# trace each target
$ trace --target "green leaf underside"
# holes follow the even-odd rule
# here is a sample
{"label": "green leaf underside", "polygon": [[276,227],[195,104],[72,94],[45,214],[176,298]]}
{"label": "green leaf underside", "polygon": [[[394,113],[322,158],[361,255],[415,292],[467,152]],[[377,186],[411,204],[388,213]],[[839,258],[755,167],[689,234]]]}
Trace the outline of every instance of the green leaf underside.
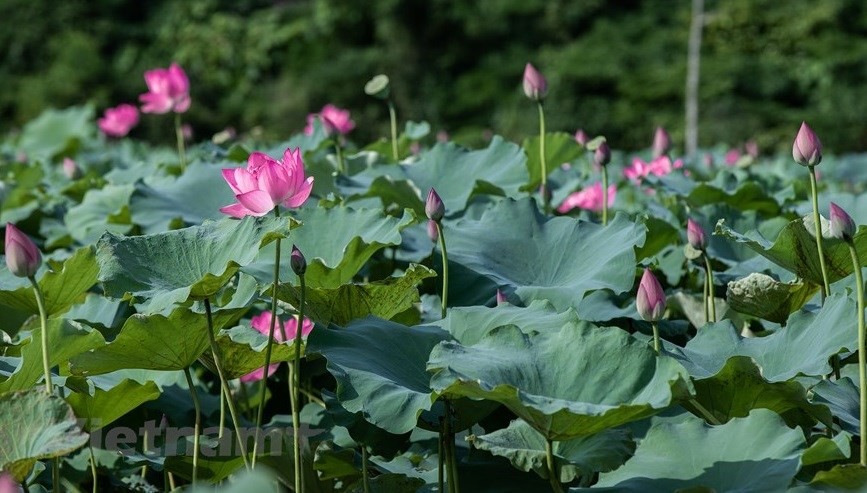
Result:
{"label": "green leaf underside", "polygon": [[[62,262],[51,262],[53,270],[44,272],[42,276],[37,279],[45,298],[45,308],[49,316],[55,315],[63,312],[71,306],[84,300],[85,294],[97,281],[98,268],[93,247],[88,246],[75,251],[72,256]],[[38,308],[32,286],[28,280],[14,277],[8,270],[4,262],[0,268],[0,285],[13,288],[0,290],[0,304],[34,314],[38,314]]]}

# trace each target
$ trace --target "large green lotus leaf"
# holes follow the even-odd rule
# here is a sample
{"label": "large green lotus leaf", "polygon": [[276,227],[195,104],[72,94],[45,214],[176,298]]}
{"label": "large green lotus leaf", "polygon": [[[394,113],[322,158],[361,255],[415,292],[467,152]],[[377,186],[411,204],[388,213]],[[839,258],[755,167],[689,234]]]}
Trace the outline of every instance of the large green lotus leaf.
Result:
{"label": "large green lotus leaf", "polygon": [[839,464],[828,470],[824,470],[817,472],[814,478],[809,484],[811,488],[806,491],[824,491],[828,492],[851,491],[864,491],[865,486],[867,486],[867,469],[859,464]]}
{"label": "large green lotus leaf", "polygon": [[29,159],[46,161],[65,151],[73,152],[75,147],[82,141],[90,138],[95,134],[95,129],[92,123],[94,116],[94,108],[90,104],[61,110],[49,109],[45,111],[24,126],[18,141],[18,148],[26,154]]}
{"label": "large green lotus leaf", "polygon": [[[306,257],[308,266],[305,276],[307,287],[333,289],[350,282],[371,256],[383,247],[401,244],[400,231],[416,221],[412,212],[406,210],[401,217],[388,216],[379,210],[342,207],[329,209],[312,207],[298,210],[294,216],[304,224],[293,231],[291,241],[282,241],[281,249],[280,280],[298,285],[298,279],[291,270],[289,261],[292,245],[296,245]],[[275,246],[262,248],[256,262],[242,269],[264,284],[273,284]]]}
{"label": "large green lotus leaf", "polygon": [[[216,339],[219,350],[221,364],[227,379],[238,378],[264,366],[266,349],[268,338],[267,336],[248,326],[238,326],[221,332]],[[277,343],[272,345],[271,364],[294,360],[294,348],[288,343]],[[210,353],[203,353],[200,360],[216,373],[216,366]],[[302,342],[302,356],[304,353],[304,346]],[[278,326],[274,330],[281,330]],[[274,373],[269,371],[269,376]]]}
{"label": "large green lotus leaf", "polygon": [[97,243],[97,259],[100,270],[99,277],[107,296],[118,298],[128,295],[151,299],[150,308],[154,313],[190,298],[201,299],[212,296],[244,265],[254,260],[261,246],[288,234],[290,220],[271,217],[258,218],[247,217],[241,220],[227,219],[178,230],[144,236],[122,237],[107,232]]}
{"label": "large green lotus leaf", "polygon": [[[182,370],[188,367],[209,347],[206,316],[179,306],[167,316],[160,314],[147,315],[135,314],[128,318],[117,337],[111,343],[74,357],[70,362],[72,373],[82,375],[97,375],[128,368],[171,371]],[[247,309],[233,309],[214,312],[213,321],[215,331],[234,324]]]}
{"label": "large green lotus leaf", "polygon": [[767,187],[759,181],[747,179],[742,172],[734,172],[724,171],[717,174],[711,182],[698,182],[680,173],[674,173],[660,177],[648,177],[650,182],[685,199],[688,205],[692,207],[700,207],[706,205],[723,203],[743,211],[754,210],[772,217],[780,213],[780,206],[775,198],[767,192]]}
{"label": "large green lotus leaf", "polygon": [[92,394],[85,392],[75,392],[67,396],[66,400],[75,412],[76,417],[85,420],[84,429],[89,432],[108,425],[145,402],[151,401],[159,397],[160,392],[155,382],[147,382],[143,384],[130,379],[125,379],[115,387],[105,390],[95,387]]}
{"label": "large green lotus leaf", "polygon": [[189,490],[193,492],[206,493],[279,493],[281,490],[276,476],[266,468],[259,468],[250,472],[243,471],[233,477],[231,482],[227,482],[227,484],[216,488],[211,488],[199,487]]}
{"label": "large green lotus leaf", "polygon": [[88,435],[78,428],[75,415],[69,405],[60,397],[48,394],[40,388],[22,392],[13,392],[0,395],[0,470],[9,472],[17,482],[21,482],[26,478],[37,460],[63,456],[83,446],[88,440]]}
{"label": "large green lotus leaf", "polygon": [[[710,378],[693,380],[697,401],[720,422],[726,422],[733,418],[746,417],[754,409],[762,408],[772,410],[778,414],[791,426],[801,425],[809,429],[819,420],[831,427],[831,414],[827,407],[810,403],[807,399],[806,389],[797,381],[769,382],[762,377],[761,370],[749,357],[736,356],[729,359],[719,373]],[[686,403],[685,407],[690,407],[692,403]]]}
{"label": "large green lotus leaf", "polygon": [[812,387],[813,403],[820,404],[828,407],[842,429],[856,435],[860,434],[860,393],[857,385],[848,376],[835,381],[829,380],[822,380]]}
{"label": "large green lotus leaf", "polygon": [[850,458],[852,450],[851,445],[852,435],[844,431],[835,434],[832,438],[820,437],[815,440],[803,454],[802,459],[802,466],[840,461]]}
{"label": "large green lotus leaf", "polygon": [[520,147],[495,136],[486,149],[468,150],[451,143],[439,143],[422,155],[418,161],[412,164],[376,166],[353,176],[340,184],[343,194],[351,199],[375,196],[380,198],[385,206],[392,204],[413,209],[420,216],[424,216],[424,202],[430,188],[435,188],[444,202],[447,214],[464,210],[470,198],[477,189],[484,189],[486,193],[517,197],[521,187],[527,183],[529,178],[525,164],[526,157]]}
{"label": "large green lotus leaf", "polygon": [[[553,451],[560,482],[569,483],[578,476],[612,470],[623,464],[636,448],[625,429],[609,429],[596,434],[553,443]],[[548,478],[548,469],[546,465],[546,438],[522,420],[518,419],[511,422],[508,427],[485,435],[467,437],[475,447],[509,459],[513,466],[525,472],[532,470],[544,478]]]}
{"label": "large green lotus leaf", "polygon": [[[564,163],[568,163],[583,155],[587,151],[575,141],[574,136],[564,132],[554,132],[545,134],[545,152],[548,175]],[[541,175],[540,146],[541,140],[539,136],[525,138],[522,146],[526,155],[526,166],[529,173],[529,180],[526,189],[535,190],[541,183]]]}
{"label": "large green lotus leaf", "polygon": [[548,299],[557,310],[576,307],[587,291],[606,288],[618,293],[631,289],[635,279],[635,247],[644,244],[646,226],[630,221],[625,214],[619,214],[606,227],[568,217],[545,218],[539,211],[534,201],[527,199],[517,201],[506,199],[485,212],[479,220],[463,219],[445,227],[445,231],[450,263],[460,264],[511,292],[524,303],[537,299]]}
{"label": "large green lotus leaf", "polygon": [[[818,285],[822,284],[822,275],[815,240],[812,216],[790,222],[780,233],[774,242],[770,242],[754,229],[742,235],[730,228],[722,221],[717,224],[715,234],[720,235],[743,244],[780,266],[795,274],[799,277]],[[845,242],[828,238],[827,223],[822,217],[823,229],[823,248],[829,281],[833,283],[854,273],[849,249]],[[861,226],[853,238],[856,248],[861,259],[867,258],[867,228]]]}
{"label": "large green lotus leaf", "polygon": [[431,353],[428,369],[435,372],[431,385],[437,392],[447,395],[492,400],[503,404],[550,440],[563,440],[590,435],[656,414],[676,401],[689,395],[691,388],[686,371],[672,358],[658,357],[648,345],[617,329],[596,328],[585,325],[566,324],[560,332],[528,336],[514,326],[504,326],[493,330],[475,345],[463,346],[453,341],[446,341],[438,345]]}
{"label": "large green lotus leaf", "polygon": [[665,343],[667,352],[680,361],[693,377],[700,379],[708,378],[719,373],[732,356],[745,356],[751,358],[761,370],[761,376],[769,382],[784,382],[800,374],[812,376],[827,375],[831,371],[829,357],[846,349],[853,350],[857,347],[856,309],[854,301],[838,293],[827,298],[823,307],[816,313],[801,311],[794,313],[789,319],[785,327],[768,336],[759,338],[742,338],[729,320],[704,326],[693,339],[682,348]]}
{"label": "large green lotus leaf", "polygon": [[308,353],[321,353],[328,361],[327,368],[337,381],[336,396],[346,410],[354,413],[361,412],[367,421],[391,433],[401,434],[414,429],[421,411],[430,410],[435,399],[430,388],[430,377],[425,368],[431,349],[449,335],[435,327],[420,327],[410,328],[396,323],[370,317],[350,324],[344,329],[317,327],[308,338]]}
{"label": "large green lotus leaf", "polygon": [[[333,289],[321,288],[308,288],[305,293],[304,315],[321,324],[332,323],[343,326],[351,321],[371,315],[384,319],[389,319],[411,308],[420,301],[416,287],[422,280],[437,276],[430,268],[412,263],[402,276],[392,277],[383,280],[360,284],[345,284]],[[288,302],[297,307],[300,302],[300,288],[289,284],[281,284],[277,295],[278,299]]]}
{"label": "large green lotus leaf", "polygon": [[[105,344],[103,336],[97,331],[83,325],[63,319],[50,319],[47,326],[49,337],[49,358],[50,366],[61,365],[61,374],[65,372],[66,363],[74,357]],[[21,362],[8,380],[0,383],[0,393],[28,389],[41,379],[44,375],[42,352],[42,333],[41,328],[32,330],[30,340],[21,349]]]}
{"label": "large green lotus leaf", "polygon": [[535,300],[527,307],[519,307],[508,303],[494,307],[475,306],[450,308],[445,318],[430,324],[440,327],[448,332],[463,345],[472,345],[477,343],[494,328],[506,325],[514,325],[526,332],[559,332],[564,325],[578,322],[578,318],[574,311],[570,310],[560,313],[546,300]]}
{"label": "large green lotus leaf", "polygon": [[131,200],[132,218],[135,223],[141,226],[144,233],[155,233],[167,230],[179,221],[186,224],[200,224],[208,219],[217,220],[224,216],[218,208],[236,202],[234,195],[220,173],[221,168],[235,168],[236,164],[231,162],[205,163],[199,161],[191,164],[177,180],[170,183],[137,183]]}
{"label": "large green lotus leaf", "polygon": [[807,444],[801,429],[790,429],[776,413],[763,409],[756,409],[747,418],[736,418],[723,425],[710,427],[701,419],[692,417],[678,422],[659,422],[653,425],[637,448],[635,455],[620,468],[610,473],[603,473],[593,489],[575,489],[571,491],[607,491],[648,493],[682,491],[756,492],[785,491],[800,468],[800,457]]}
{"label": "large green lotus leaf", "polygon": [[[52,270],[42,269],[43,275],[37,274],[38,282],[45,298],[45,308],[49,316],[64,312],[71,306],[84,300],[86,292],[97,282],[98,268],[93,247],[87,246],[76,251],[67,259],[62,262],[47,260]],[[0,284],[3,288],[0,292],[0,304],[22,311],[37,314],[39,310],[30,281],[11,275],[4,261],[0,267]]]}
{"label": "large green lotus leaf", "polygon": [[727,286],[726,299],[730,308],[741,313],[780,323],[785,322],[791,314],[804,306],[818,290],[818,286],[812,283],[795,281],[787,282],[781,282],[768,275],[760,273],[754,273],[744,278],[729,282]]}
{"label": "large green lotus leaf", "polygon": [[125,234],[132,229],[129,204],[133,189],[132,185],[107,185],[101,189],[93,189],[87,192],[81,203],[69,209],[64,218],[64,225],[72,238],[82,244],[90,244],[96,242],[104,232],[109,232],[115,234]]}

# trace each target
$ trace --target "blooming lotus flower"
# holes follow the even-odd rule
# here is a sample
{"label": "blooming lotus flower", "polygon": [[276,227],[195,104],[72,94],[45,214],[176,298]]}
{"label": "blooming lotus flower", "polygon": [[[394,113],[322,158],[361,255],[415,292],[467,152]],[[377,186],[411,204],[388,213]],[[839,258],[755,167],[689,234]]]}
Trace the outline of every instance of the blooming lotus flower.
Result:
{"label": "blooming lotus flower", "polygon": [[724,160],[725,164],[729,166],[736,166],[741,157],[741,151],[738,149],[732,149],[725,153]]}
{"label": "blooming lotus flower", "polygon": [[290,266],[295,274],[299,276],[303,275],[306,271],[307,265],[306,259],[300,250],[297,246],[293,245],[292,250],[290,257]]}
{"label": "blooming lotus flower", "polygon": [[[585,209],[583,210],[602,211],[603,203],[602,185],[600,181],[582,190],[570,194],[556,210],[561,213],[566,213],[575,208]],[[616,186],[612,184],[608,188],[608,203],[609,207],[614,203],[616,196]]]}
{"label": "blooming lotus flower", "polygon": [[326,104],[321,111],[320,115],[325,126],[329,133],[336,132],[342,135],[345,135],[355,128],[355,122],[351,119],[349,110],[339,108],[331,104]]}
{"label": "blooming lotus flower", "polygon": [[578,129],[575,134],[574,137],[577,143],[582,146],[586,146],[590,139],[583,129]]}
{"label": "blooming lotus flower", "polygon": [[523,89],[526,96],[532,100],[536,101],[540,101],[544,99],[547,93],[547,81],[537,69],[531,64],[527,62],[523,76]]}
{"label": "blooming lotus flower", "polygon": [[[278,318],[274,333],[274,340],[278,342],[285,342],[284,333],[284,328],[289,341],[295,338],[297,331],[297,317],[293,317],[284,322]],[[252,327],[259,332],[267,336],[270,332],[272,317],[271,312],[266,311],[252,318],[251,323]],[[264,367],[253,371],[241,377],[241,381],[247,383],[259,381],[264,378]],[[314,327],[313,321],[305,317],[302,328],[302,337],[307,337]],[[269,376],[274,374],[280,363],[269,365],[268,370]]]}
{"label": "blooming lotus flower", "polygon": [[856,229],[855,222],[849,214],[839,206],[832,202],[830,205],[830,233],[831,237],[847,241],[851,241],[853,239]]}
{"label": "blooming lotus flower", "polygon": [[263,216],[281,204],[288,208],[300,207],[311,194],[314,178],[304,176],[304,165],[300,149],[285,149],[282,161],[278,161],[263,153],[257,152],[250,154],[246,168],[222,169],[223,176],[233,191],[238,202],[221,208],[220,211],[233,217],[239,218],[250,215],[255,216]]}
{"label": "blooming lotus flower", "polygon": [[803,122],[793,143],[793,148],[792,152],[793,158],[797,163],[806,166],[816,166],[821,162],[822,156],[822,145],[818,137],[812,129],[804,122]]}
{"label": "blooming lotus flower", "polygon": [[641,179],[649,175],[662,176],[669,174],[675,169],[679,169],[683,167],[683,162],[679,159],[673,162],[668,156],[661,156],[649,162],[645,162],[639,158],[634,158],[632,165],[624,169],[624,176],[637,184]]}
{"label": "blooming lotus flower", "polygon": [[636,303],[637,313],[646,321],[658,321],[662,316],[666,307],[666,298],[662,286],[650,270],[646,268],[640,281],[637,294]]}
{"label": "blooming lotus flower", "polygon": [[140,95],[139,99],[142,104],[141,112],[148,113],[164,114],[169,112],[182,113],[189,109],[191,102],[189,91],[189,81],[183,69],[173,62],[168,69],[159,68],[146,71],[144,77],[149,92]]}
{"label": "blooming lotus flower", "polygon": [[697,222],[690,218],[687,224],[687,235],[688,243],[696,250],[704,251],[707,246],[707,238],[704,229]]}
{"label": "blooming lotus flower", "polygon": [[444,213],[445,211],[443,202],[435,190],[436,189],[431,188],[426,201],[425,210],[428,219],[438,222],[444,217]]}
{"label": "blooming lotus flower", "polygon": [[35,275],[42,263],[42,258],[41,253],[33,241],[15,226],[7,222],[5,236],[5,258],[7,266],[10,272],[18,277],[32,278]]}
{"label": "blooming lotus flower", "polygon": [[121,104],[116,107],[106,109],[102,118],[98,119],[98,126],[103,133],[111,137],[123,137],[127,135],[132,128],[136,126],[139,121],[139,114],[138,110],[135,106],[128,104]]}
{"label": "blooming lotus flower", "polygon": [[62,162],[62,167],[64,175],[69,179],[73,180],[81,177],[81,171],[76,162],[70,158],[65,157]]}
{"label": "blooming lotus flower", "polygon": [[658,158],[661,156],[667,155],[671,147],[671,139],[666,130],[662,127],[657,127],[654,136],[652,147],[652,154],[654,159]]}

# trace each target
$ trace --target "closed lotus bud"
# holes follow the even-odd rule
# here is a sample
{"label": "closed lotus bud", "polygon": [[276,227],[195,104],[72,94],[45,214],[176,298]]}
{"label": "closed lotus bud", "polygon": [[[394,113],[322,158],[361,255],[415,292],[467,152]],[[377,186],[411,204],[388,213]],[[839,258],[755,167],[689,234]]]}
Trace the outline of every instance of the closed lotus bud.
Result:
{"label": "closed lotus bud", "polygon": [[523,89],[526,96],[532,100],[537,101],[542,101],[545,97],[547,93],[547,81],[537,69],[531,64],[527,62],[523,76]]}
{"label": "closed lotus bud", "polygon": [[16,227],[10,223],[7,223],[5,237],[5,257],[7,266],[10,272],[19,277],[31,278],[35,275],[41,265],[42,261],[41,253],[33,241]]}
{"label": "closed lotus bud", "polygon": [[703,252],[707,246],[707,238],[704,229],[697,222],[690,218],[687,224],[687,239],[689,244],[695,249]]}
{"label": "closed lotus bud", "polygon": [[578,129],[576,132],[574,137],[577,143],[582,146],[586,146],[590,139],[583,129]]}
{"label": "closed lotus bud", "polygon": [[426,227],[428,238],[435,244],[438,240],[439,236],[439,232],[437,226],[437,222],[433,220],[428,220]]}
{"label": "closed lotus bud", "polygon": [[428,219],[438,222],[440,222],[444,216],[445,211],[443,202],[439,196],[433,188],[431,188],[427,197],[425,208],[425,212]]}
{"label": "closed lotus bud", "polygon": [[855,223],[851,216],[844,210],[832,202],[830,205],[830,235],[834,238],[849,241],[853,239],[855,233],[856,227]]}
{"label": "closed lotus bud", "polygon": [[663,127],[657,127],[654,136],[652,147],[652,154],[654,159],[669,153],[671,146],[671,140],[669,135]]}
{"label": "closed lotus bud", "polygon": [[505,295],[502,291],[498,289],[496,292],[496,302],[498,306],[501,305],[506,304],[508,303],[507,299]]}
{"label": "closed lotus bud", "polygon": [[594,152],[594,163],[599,166],[603,167],[609,163],[611,159],[611,153],[610,148],[607,143],[603,141],[597,148]]}
{"label": "closed lotus bud", "polygon": [[66,177],[71,180],[77,179],[81,177],[81,171],[76,162],[67,157],[63,159],[62,166],[63,172]]}
{"label": "closed lotus bud", "polygon": [[818,137],[812,129],[803,121],[794,142],[792,151],[793,159],[799,164],[805,166],[816,166],[821,162],[822,156],[822,145]]}
{"label": "closed lotus bud", "polygon": [[290,264],[291,268],[296,275],[301,276],[306,272],[307,264],[306,259],[297,246],[293,245],[292,250],[290,257]]}
{"label": "closed lotus bud", "polygon": [[638,288],[636,303],[637,311],[641,318],[647,321],[656,321],[660,319],[665,312],[666,304],[666,299],[664,291],[660,283],[649,269],[645,269]]}

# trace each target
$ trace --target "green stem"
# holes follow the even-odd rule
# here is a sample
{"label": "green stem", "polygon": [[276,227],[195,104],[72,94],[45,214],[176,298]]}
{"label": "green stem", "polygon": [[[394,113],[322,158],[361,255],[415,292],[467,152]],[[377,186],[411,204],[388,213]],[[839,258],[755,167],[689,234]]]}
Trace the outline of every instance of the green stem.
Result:
{"label": "green stem", "polygon": [[[266,345],[264,373],[260,387],[260,399],[257,411],[256,428],[254,434],[255,439],[252,460],[252,467],[255,468],[257,456],[258,440],[263,418],[265,404],[267,391],[267,379],[268,379],[273,347],[275,330],[277,325],[277,293],[279,281],[279,273],[281,249],[281,239],[277,238],[275,242],[275,262],[273,270],[273,282],[271,306],[271,318],[269,330],[269,337]],[[280,217],[279,211],[279,207],[275,207],[274,212],[275,217]]]}
{"label": "green stem", "polygon": [[216,368],[223,392],[226,396],[226,401],[229,409],[229,413],[235,430],[236,439],[240,447],[239,452],[246,469],[250,470],[250,464],[247,455],[247,451],[242,438],[237,412],[228,387],[228,383],[222,368],[220,353],[213,331],[213,324],[211,306],[209,298],[205,298],[204,302],[207,320],[207,331],[214,364]]}
{"label": "green stem", "polygon": [[442,254],[443,274],[441,307],[441,318],[445,318],[446,316],[448,300],[449,274],[448,265],[448,257],[446,245],[446,241],[444,235],[444,230],[440,222],[436,222],[436,225]]}
{"label": "green stem", "polygon": [[820,216],[818,210],[818,198],[816,174],[814,165],[809,167],[813,209],[814,229],[823,282],[822,289],[822,303],[824,304],[825,297],[830,295],[830,288],[823,250],[821,226]]}
{"label": "green stem", "polygon": [[[220,406],[219,425],[218,438],[222,438],[224,434],[225,426],[225,414],[227,397],[221,385],[220,390],[220,400],[221,398]],[[249,407],[249,400],[247,404]]]}
{"label": "green stem", "polygon": [[709,317],[708,321],[712,323],[716,322],[716,316],[714,292],[714,281],[712,267],[706,251],[703,255],[705,261],[706,277],[709,305],[708,309],[709,313]]}
{"label": "green stem", "polygon": [[342,147],[339,142],[336,142],[335,145],[337,164],[338,172],[342,174],[346,174],[345,162],[342,150]]}
{"label": "green stem", "polygon": [[45,380],[45,388],[47,393],[51,394],[53,389],[52,384],[50,367],[47,320],[47,314],[44,303],[44,296],[40,287],[32,275],[29,279],[33,287],[39,313],[41,329],[41,344],[44,376]]}
{"label": "green stem", "polygon": [[607,225],[608,219],[608,175],[606,166],[602,166],[602,196],[603,200],[602,215],[602,222],[603,226]]}
{"label": "green stem", "polygon": [[652,323],[654,349],[657,354],[660,354],[660,339],[659,334],[658,325],[656,321],[652,321]]}
{"label": "green stem", "polygon": [[390,116],[391,134],[393,157],[395,161],[399,160],[398,146],[397,141],[397,121],[395,109],[393,103],[390,101],[388,101],[388,107]]}
{"label": "green stem", "polygon": [[369,493],[370,490],[369,485],[368,455],[368,452],[365,445],[361,445],[362,453],[362,463],[363,481],[363,485],[364,493]]}
{"label": "green stem", "polygon": [[445,492],[444,488],[445,482],[444,477],[445,465],[445,457],[446,451],[445,447],[444,426],[444,420],[441,424],[438,436],[438,446],[439,450],[438,457],[438,492]]}
{"label": "green stem", "polygon": [[714,425],[720,425],[721,423],[715,416],[695,399],[690,399],[689,402],[699,413],[705,420]]}
{"label": "green stem", "polygon": [[[542,102],[538,101],[537,103],[539,115],[540,145],[541,184],[543,189],[547,191],[547,169],[545,129],[545,117]],[[543,208],[546,215],[550,213],[550,203],[547,197],[551,195],[547,193],[543,193]]]}
{"label": "green stem", "polygon": [[197,472],[199,452],[199,442],[201,431],[201,409],[199,400],[191,374],[189,367],[184,368],[184,373],[189,389],[190,395],[194,405],[195,415],[194,442],[194,448],[192,469],[192,484],[195,489],[197,481]]}
{"label": "green stem", "polygon": [[555,465],[552,440],[546,438],[546,462],[550,484],[554,493],[563,493],[563,489],[559,481]]}
{"label": "green stem", "polygon": [[185,169],[186,164],[185,149],[184,139],[183,132],[181,122],[181,113],[175,113],[175,130],[178,150],[180,162],[180,168],[182,173]]}
{"label": "green stem", "polygon": [[98,489],[98,478],[95,455],[93,448],[91,444],[89,444],[90,456],[90,466],[93,484],[92,489],[92,493],[97,493]]}
{"label": "green stem", "polygon": [[[857,318],[858,322],[858,339],[859,371],[860,397],[860,437],[867,437],[867,348],[865,348],[865,339],[867,339],[867,334],[865,334],[865,322],[864,313],[865,307],[864,286],[860,260],[856,249],[851,239],[848,244],[856,279],[856,289],[858,314]],[[860,463],[862,467],[867,465],[867,438],[860,439]]]}
{"label": "green stem", "polygon": [[449,440],[453,441],[451,433],[451,417],[449,401],[444,398],[444,419],[442,423],[441,432],[443,443],[443,447],[445,462],[445,467],[447,475],[447,483],[449,493],[456,493],[455,484],[455,478],[453,464],[452,448]]}
{"label": "green stem", "polygon": [[300,371],[301,345],[304,316],[305,293],[306,289],[305,277],[303,273],[299,275],[300,287],[300,302],[298,308],[298,316],[294,344],[294,356],[293,365],[294,369],[293,382],[293,392],[295,405],[293,405],[292,414],[294,446],[295,482],[295,492],[302,492],[301,475],[300,420],[300,398],[299,394],[300,386]]}
{"label": "green stem", "polygon": [[704,314],[706,323],[710,322],[709,305],[708,292],[709,284],[706,276],[706,282],[704,283],[703,290]]}
{"label": "green stem", "polygon": [[52,479],[52,489],[54,493],[60,493],[60,473],[61,461],[59,457],[55,457],[53,460]]}
{"label": "green stem", "polygon": [[450,433],[447,438],[450,448],[450,453],[449,453],[451,468],[450,474],[455,493],[460,493],[460,485],[458,467],[457,449],[456,446],[455,433],[450,428]]}

